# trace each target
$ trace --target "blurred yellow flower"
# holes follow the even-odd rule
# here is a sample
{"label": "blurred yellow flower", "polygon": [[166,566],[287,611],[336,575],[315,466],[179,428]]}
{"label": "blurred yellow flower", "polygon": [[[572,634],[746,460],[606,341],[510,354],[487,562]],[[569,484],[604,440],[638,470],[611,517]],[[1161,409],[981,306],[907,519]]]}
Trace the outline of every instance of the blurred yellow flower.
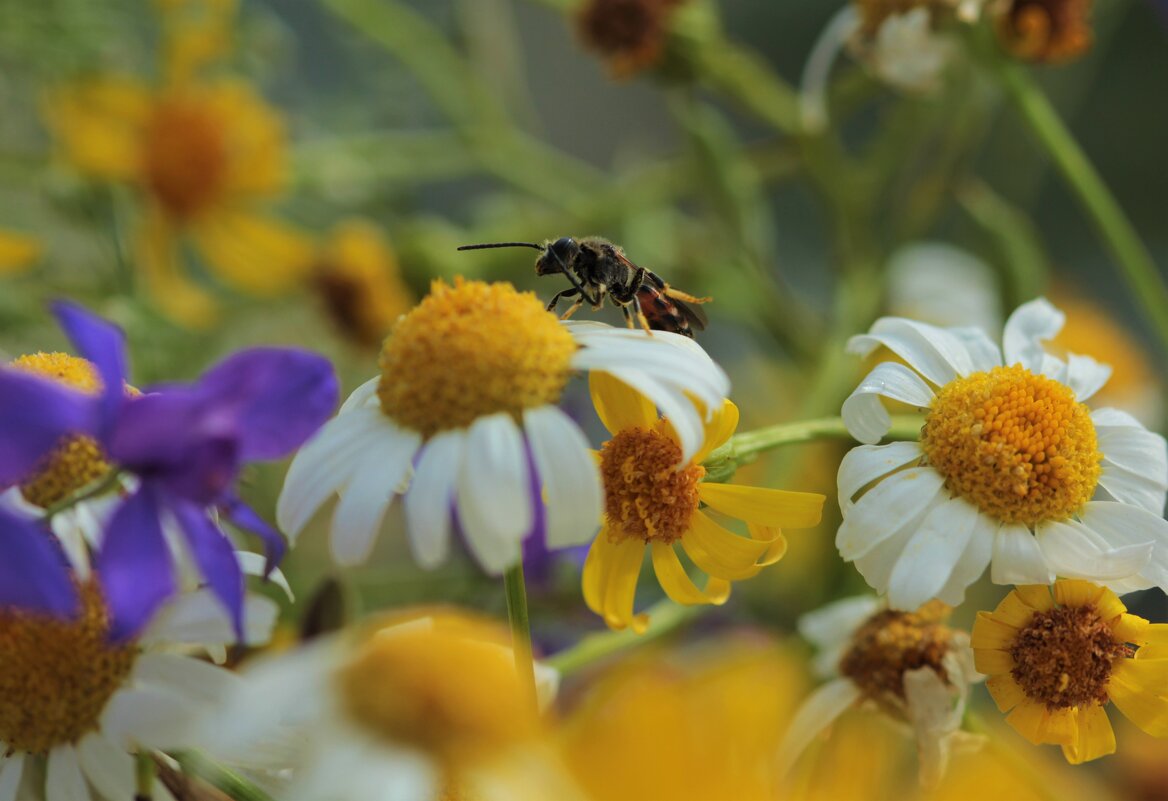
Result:
{"label": "blurred yellow flower", "polygon": [[163,311],[183,323],[196,326],[212,321],[214,306],[211,296],[187,277],[183,268],[181,244],[189,241],[217,278],[235,289],[253,295],[270,295],[297,284],[309,268],[313,247],[303,235],[260,210],[259,204],[280,193],[286,181],[285,134],[282,118],[245,83],[231,79],[174,83],[155,89],[132,79],[108,76],[66,88],[52,96],[47,113],[64,158],[80,172],[96,180],[129,185],[137,191],[142,207],[134,251],[149,294]]}
{"label": "blurred yellow flower", "polygon": [[683,652],[625,662],[612,668],[590,685],[581,703],[568,714],[561,729],[565,757],[580,784],[598,801],[645,801],[658,798],[673,801],[710,801],[717,799],[760,801],[777,797],[776,753],[779,737],[807,683],[801,664],[779,645],[760,639],[706,641]]}
{"label": "blurred yellow flower", "polygon": [[0,276],[14,274],[22,271],[38,258],[41,252],[41,247],[39,242],[30,237],[10,231],[0,230]]}
{"label": "blurred yellow flower", "polygon": [[[683,461],[679,436],[667,419],[659,419],[652,401],[607,374],[590,374],[592,397],[599,416],[613,437],[598,454],[605,497],[604,522],[588,553],[583,572],[583,595],[590,609],[603,617],[610,628],[643,631],[649,618],[633,613],[634,597],[646,547],[650,549],[655,573],[668,597],[680,604],[722,604],[728,598],[732,581],[748,578],[781,559],[787,549],[781,527],[809,528],[820,522],[824,495],[705,482],[702,461],[735,432],[739,409],[728,400],[705,422],[703,444],[689,461]],[[698,505],[746,522],[751,537],[740,537],[724,527]],[[679,543],[691,561],[710,577],[702,590],[690,579],[674,548]]]}
{"label": "blurred yellow flower", "polygon": [[315,260],[311,280],[327,311],[341,333],[356,344],[365,347],[378,347],[397,319],[414,305],[411,293],[401,278],[397,259],[386,238],[377,227],[365,221],[354,219],[342,223],[334,229],[330,238]]}

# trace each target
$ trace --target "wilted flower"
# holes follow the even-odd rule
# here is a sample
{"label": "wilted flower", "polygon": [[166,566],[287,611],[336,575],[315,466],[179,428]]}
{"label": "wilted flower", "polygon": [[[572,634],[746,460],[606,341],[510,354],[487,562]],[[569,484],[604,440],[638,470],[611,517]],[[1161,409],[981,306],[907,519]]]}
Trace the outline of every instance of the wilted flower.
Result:
{"label": "wilted flower", "polygon": [[611,74],[617,78],[626,78],[658,63],[664,51],[670,16],[675,8],[685,0],[588,0],[578,11],[577,28],[583,42],[606,59]]}
{"label": "wilted flower", "polygon": [[1093,33],[1089,20],[1094,0],[998,0],[991,7],[1000,41],[1007,51],[1018,58],[1029,61],[1054,63],[1071,60],[1085,53],[1093,42]]}
{"label": "wilted flower", "polygon": [[397,324],[381,350],[381,375],[355,390],[333,421],[295,457],[277,505],[277,519],[289,536],[296,536],[333,493],[341,494],[332,521],[332,552],[341,563],[357,563],[367,558],[387,510],[401,496],[411,545],[419,563],[430,568],[445,560],[456,517],[476,558],[486,570],[497,574],[519,561],[521,541],[545,525],[550,548],[583,544],[594,533],[601,511],[600,479],[586,439],[576,423],[556,406],[574,371],[599,371],[646,392],[657,405],[672,412],[687,456],[699,449],[703,425],[691,397],[710,407],[720,405],[729,385],[724,373],[688,338],[661,332],[652,335],[590,323],[560,323],[532,293],[519,293],[510,285],[457,280],[453,286],[436,281],[429,296]]}

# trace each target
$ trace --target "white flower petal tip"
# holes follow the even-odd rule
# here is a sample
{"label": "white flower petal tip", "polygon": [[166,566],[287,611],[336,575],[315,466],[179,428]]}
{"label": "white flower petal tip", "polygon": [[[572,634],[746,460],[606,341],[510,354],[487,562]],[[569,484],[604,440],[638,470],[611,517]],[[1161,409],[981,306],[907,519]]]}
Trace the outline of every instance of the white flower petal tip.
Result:
{"label": "white flower petal tip", "polygon": [[881,397],[897,400],[919,408],[928,408],[934,396],[933,391],[917,373],[898,363],[885,362],[876,366],[845,401],[842,410],[842,415],[845,425],[856,440],[865,444],[877,444],[891,426],[891,417],[881,401]]}

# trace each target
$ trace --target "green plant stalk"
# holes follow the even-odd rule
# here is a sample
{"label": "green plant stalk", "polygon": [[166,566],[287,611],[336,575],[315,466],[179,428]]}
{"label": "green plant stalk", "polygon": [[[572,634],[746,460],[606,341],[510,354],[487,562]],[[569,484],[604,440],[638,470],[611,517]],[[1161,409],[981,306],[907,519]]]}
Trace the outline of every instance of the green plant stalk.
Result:
{"label": "green plant stalk", "polygon": [[1046,97],[1032,81],[1027,71],[1018,65],[999,57],[992,61],[1000,83],[1034,135],[1050,154],[1064,179],[1079,199],[1114,258],[1133,298],[1157,333],[1164,349],[1168,351],[1168,286],[1158,272],[1152,257],[1109,189]]}
{"label": "green plant stalk", "polygon": [[682,606],[663,599],[648,610],[649,626],[641,635],[629,630],[600,632],[583,637],[579,642],[547,659],[546,663],[564,675],[569,675],[612,655],[648,644],[676,630],[712,608],[708,606]]}
{"label": "green plant stalk", "polygon": [[514,656],[517,674],[521,685],[526,691],[533,709],[538,708],[533,659],[531,632],[522,559],[504,573],[504,579],[508,616],[512,632]]}
{"label": "green plant stalk", "polygon": [[135,759],[136,789],[134,801],[150,801],[153,797],[154,784],[156,772],[156,766],[152,754],[148,751],[138,751]]}
{"label": "green plant stalk", "polygon": [[[841,417],[827,417],[780,424],[734,435],[731,439],[711,453],[704,463],[707,470],[706,481],[718,482],[727,480],[743,464],[750,461],[759,453],[786,445],[809,442],[821,439],[852,439]],[[892,424],[884,438],[891,440],[918,440],[924,418],[918,415],[892,415]]]}
{"label": "green plant stalk", "polygon": [[206,757],[194,751],[186,751],[172,755],[185,775],[200,779],[228,796],[233,801],[273,801],[269,795],[249,781],[236,773],[219,765]]}

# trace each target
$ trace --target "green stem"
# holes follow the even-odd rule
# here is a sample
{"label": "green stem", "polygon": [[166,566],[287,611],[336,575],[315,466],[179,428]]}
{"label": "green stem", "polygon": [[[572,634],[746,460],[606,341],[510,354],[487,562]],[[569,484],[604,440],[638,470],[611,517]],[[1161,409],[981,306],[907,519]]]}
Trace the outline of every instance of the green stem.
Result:
{"label": "green stem", "polygon": [[670,633],[709,610],[710,606],[681,606],[668,601],[661,601],[649,609],[649,626],[645,632],[638,634],[629,629],[596,633],[584,637],[575,645],[552,656],[546,662],[562,674],[567,675],[615,654],[649,643]]}
{"label": "green stem", "polygon": [[46,508],[42,519],[47,522],[56,515],[82,502],[101,495],[114,488],[119,484],[121,474],[119,470],[111,470],[108,474],[94,482],[92,482],[71,495]]}
{"label": "green stem", "polygon": [[512,631],[514,656],[517,674],[522,685],[526,688],[533,708],[537,708],[537,696],[534,672],[530,624],[522,560],[504,573],[504,583],[506,595],[508,616]]}
{"label": "green stem", "polygon": [[1155,262],[1116,200],[1049,101],[1033,82],[1025,69],[1002,58],[994,59],[998,79],[1034,135],[1046,147],[1063,177],[1078,197],[1116,261],[1132,295],[1159,336],[1164,347],[1168,350],[1168,285],[1158,273]]}
{"label": "green stem", "polygon": [[134,801],[150,801],[153,797],[153,793],[156,770],[156,766],[152,754],[147,751],[139,751],[136,756],[136,791]]}
{"label": "green stem", "polygon": [[[711,453],[705,463],[707,470],[707,481],[725,481],[744,463],[749,461],[759,453],[786,445],[809,442],[814,440],[835,438],[850,439],[851,435],[841,417],[828,417],[780,424],[735,435],[726,443]],[[917,415],[892,415],[892,424],[884,438],[891,440],[917,440],[923,423],[923,418]]]}
{"label": "green stem", "polygon": [[269,795],[246,779],[234,772],[193,751],[185,751],[173,755],[184,775],[196,778],[210,785],[223,793],[234,801],[273,801]]}

